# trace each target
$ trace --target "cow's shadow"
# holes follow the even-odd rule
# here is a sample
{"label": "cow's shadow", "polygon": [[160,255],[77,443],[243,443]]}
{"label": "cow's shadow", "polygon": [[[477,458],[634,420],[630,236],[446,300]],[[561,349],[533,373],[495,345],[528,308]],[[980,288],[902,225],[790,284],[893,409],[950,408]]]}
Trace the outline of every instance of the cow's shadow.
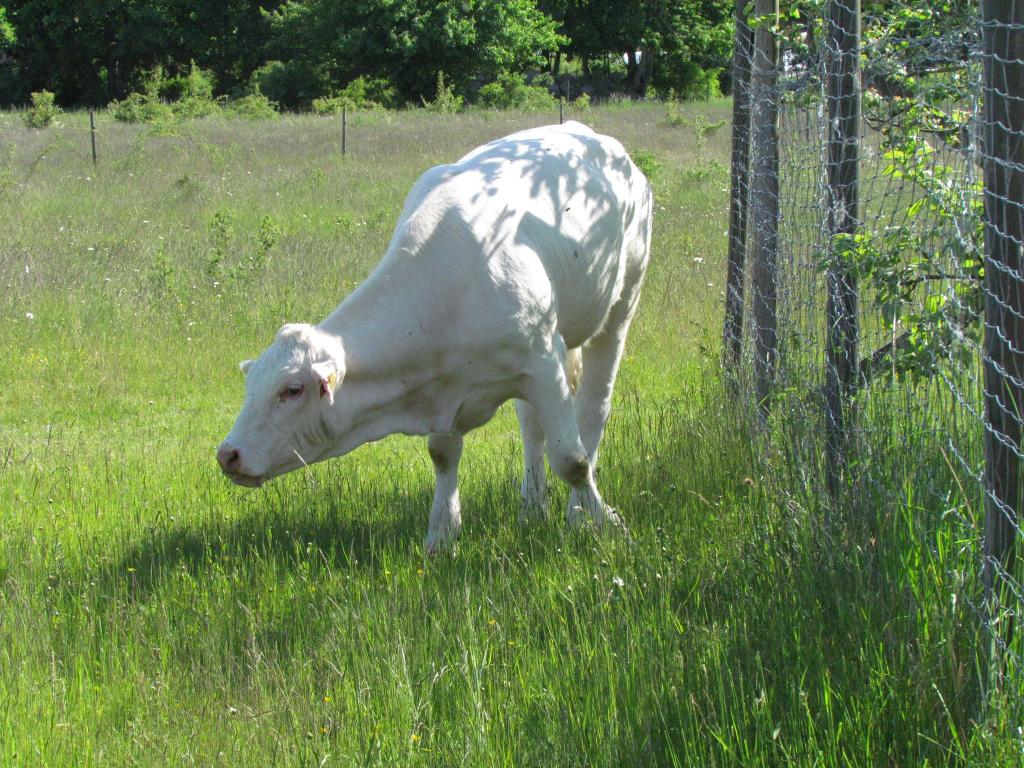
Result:
{"label": "cow's shadow", "polygon": [[385,496],[384,505],[398,514],[391,516],[361,516],[358,502],[343,506],[320,499],[291,508],[284,502],[272,500],[244,506],[231,516],[156,527],[145,532],[114,559],[105,561],[96,571],[81,576],[96,583],[102,593],[119,595],[134,603],[146,601],[168,581],[183,574],[200,582],[224,568],[256,570],[265,562],[297,564],[312,554],[334,574],[354,570],[379,571],[381,551],[408,550],[412,554],[421,543],[431,499],[428,489],[411,494],[395,491],[393,500]]}

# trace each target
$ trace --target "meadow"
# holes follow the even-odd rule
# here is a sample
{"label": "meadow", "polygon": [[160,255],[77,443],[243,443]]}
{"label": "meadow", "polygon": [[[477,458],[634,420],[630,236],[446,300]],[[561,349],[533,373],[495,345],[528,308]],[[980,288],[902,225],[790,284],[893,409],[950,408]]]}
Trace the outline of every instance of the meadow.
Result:
{"label": "meadow", "polygon": [[467,440],[461,475],[464,529],[455,555],[426,559],[422,549],[434,478],[423,439],[392,438],[248,491],[223,479],[213,456],[242,402],[240,360],[258,355],[284,321],[317,322],[365,277],[384,251],[405,194],[420,173],[512,130],[557,121],[557,115],[475,112],[447,117],[420,111],[350,115],[347,156],[340,154],[340,119],[290,115],[265,124],[213,118],[158,128],[120,125],[99,114],[99,163],[90,161],[87,114],[68,113],[55,128],[27,130],[16,112],[0,117],[0,766],[348,766],[840,766],[1009,765],[1021,762],[1020,735],[1007,707],[985,701],[976,681],[985,656],[957,595],[954,529],[921,510],[912,487],[885,488],[877,522],[826,521],[827,506],[761,454],[718,371],[727,221],[728,100],[683,107],[668,121],[665,105],[613,104],[572,116],[620,139],[651,173],[657,199],[652,265],[621,372],[598,475],[602,492],[628,523],[633,540],[567,529],[560,518],[566,494],[556,481],[550,522],[517,523],[521,449],[511,405]]}

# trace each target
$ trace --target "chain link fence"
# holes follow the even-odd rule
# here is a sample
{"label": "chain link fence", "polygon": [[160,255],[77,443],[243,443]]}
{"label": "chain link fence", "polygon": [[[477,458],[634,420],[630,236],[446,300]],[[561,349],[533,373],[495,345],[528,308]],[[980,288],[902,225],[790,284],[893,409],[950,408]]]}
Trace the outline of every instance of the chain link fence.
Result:
{"label": "chain link fence", "polygon": [[986,645],[982,687],[1020,693],[1024,647],[1016,623],[1024,598],[1016,551],[1022,495],[1024,355],[1024,3],[1020,0],[890,0],[815,0],[787,3],[780,15],[778,0],[737,1],[730,246],[724,337],[725,367],[738,394],[746,393],[766,443],[808,491],[822,496],[834,514],[879,515],[878,499],[887,497],[950,523],[957,533],[956,561],[948,563]]}

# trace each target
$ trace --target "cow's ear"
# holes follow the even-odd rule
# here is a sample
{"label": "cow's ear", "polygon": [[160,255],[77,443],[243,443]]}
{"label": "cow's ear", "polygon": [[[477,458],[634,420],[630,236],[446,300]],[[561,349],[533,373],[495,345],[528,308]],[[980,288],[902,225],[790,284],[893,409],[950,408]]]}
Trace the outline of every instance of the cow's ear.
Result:
{"label": "cow's ear", "polygon": [[251,360],[244,360],[239,363],[239,368],[243,374],[247,375],[254,361],[250,359]]}
{"label": "cow's ear", "polygon": [[337,371],[336,365],[332,362],[322,362],[318,363],[314,363],[312,367],[315,377],[319,380],[320,396],[322,398],[326,396],[330,405],[334,405],[334,394],[340,382],[340,377]]}

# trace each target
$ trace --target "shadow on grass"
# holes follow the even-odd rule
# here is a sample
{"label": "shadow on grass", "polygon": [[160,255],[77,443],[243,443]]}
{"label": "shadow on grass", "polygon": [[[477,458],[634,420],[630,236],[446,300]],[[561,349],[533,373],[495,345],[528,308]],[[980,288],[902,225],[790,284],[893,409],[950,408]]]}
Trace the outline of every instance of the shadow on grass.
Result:
{"label": "shadow on grass", "polygon": [[[132,602],[146,601],[167,580],[183,573],[198,581],[215,572],[250,570],[272,563],[286,563],[289,570],[314,556],[333,572],[380,570],[380,552],[420,543],[419,524],[425,525],[431,497],[425,491],[412,495],[398,492],[382,494],[363,515],[355,505],[342,509],[326,488],[318,495],[303,499],[301,504],[292,504],[288,496],[269,496],[229,517],[219,515],[193,523],[151,528],[124,550],[120,557],[100,565],[98,573],[82,575],[88,580],[95,580],[101,594],[126,594]],[[373,514],[382,507],[396,514]]]}

